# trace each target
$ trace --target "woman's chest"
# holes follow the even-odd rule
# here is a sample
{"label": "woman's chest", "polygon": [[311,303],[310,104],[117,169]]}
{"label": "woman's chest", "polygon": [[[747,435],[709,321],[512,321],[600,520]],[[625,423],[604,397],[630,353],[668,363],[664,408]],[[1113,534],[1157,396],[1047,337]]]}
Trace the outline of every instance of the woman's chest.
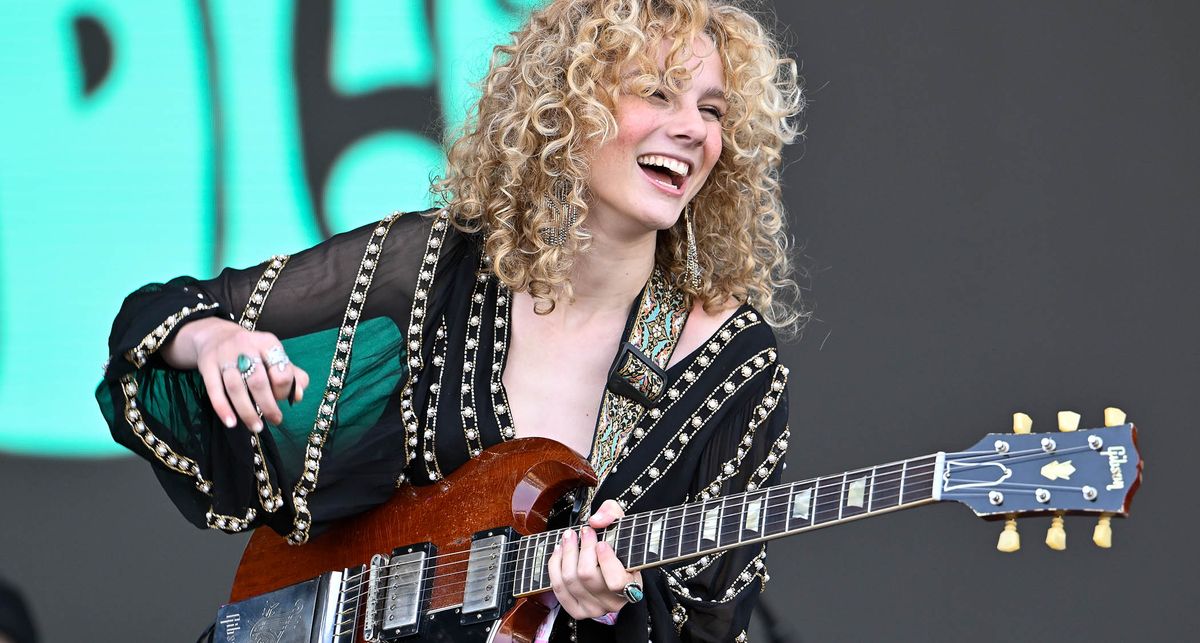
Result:
{"label": "woman's chest", "polygon": [[524,327],[514,322],[510,353],[503,372],[503,382],[511,407],[518,437],[548,437],[566,444],[581,454],[589,454],[599,407],[606,387],[609,369],[619,344],[620,327],[571,333],[547,332],[533,324]]}

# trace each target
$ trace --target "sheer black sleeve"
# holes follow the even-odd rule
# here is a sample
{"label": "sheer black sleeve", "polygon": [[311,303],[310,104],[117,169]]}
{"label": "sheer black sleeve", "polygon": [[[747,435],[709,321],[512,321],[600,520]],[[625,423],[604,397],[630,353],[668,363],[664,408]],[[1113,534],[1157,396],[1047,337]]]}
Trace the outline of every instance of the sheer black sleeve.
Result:
{"label": "sheer black sleeve", "polygon": [[[732,549],[674,566],[642,570],[647,600],[623,609],[615,626],[615,641],[694,641],[716,642],[745,641],[748,623],[759,595],[768,580],[765,542]],[[715,499],[780,483],[789,436],[787,394],[787,368],[776,364],[756,376],[757,381],[743,405],[727,416],[711,433],[690,484],[689,501]]]}
{"label": "sheer black sleeve", "polygon": [[[128,296],[114,321],[109,343],[110,358],[96,396],[115,440],[150,461],[161,484],[182,513],[194,524],[234,532],[264,523],[303,542],[313,527],[360,511],[387,499],[406,462],[403,419],[397,393],[408,375],[409,346],[420,350],[426,309],[440,304],[441,294],[420,289],[419,277],[448,269],[464,242],[436,212],[399,215],[347,232],[292,256],[279,255],[252,269],[226,269],[212,280],[179,277],[164,284],[149,284]],[[284,420],[255,436],[241,426],[229,431],[214,415],[198,372],[171,369],[157,353],[185,323],[217,314],[247,328],[276,334],[292,361],[313,377],[301,403],[283,406]]]}

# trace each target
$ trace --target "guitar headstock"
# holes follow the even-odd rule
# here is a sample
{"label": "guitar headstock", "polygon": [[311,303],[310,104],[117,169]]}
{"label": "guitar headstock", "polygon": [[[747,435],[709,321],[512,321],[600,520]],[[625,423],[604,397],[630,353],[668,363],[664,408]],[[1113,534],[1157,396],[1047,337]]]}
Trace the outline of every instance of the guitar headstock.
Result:
{"label": "guitar headstock", "polygon": [[1140,482],[1142,465],[1136,445],[1136,429],[1117,408],[1105,410],[1105,427],[1078,431],[1080,416],[1070,411],[1059,412],[1059,433],[1030,433],[1031,419],[1023,413],[1014,414],[1014,432],[1010,434],[990,434],[964,452],[945,454],[940,479],[935,484],[935,499],[961,501],[982,517],[1006,517],[1008,521],[997,547],[1002,551],[1015,551],[1019,546],[1015,523],[1015,517],[1032,514],[1046,514],[1054,516],[1046,543],[1053,549],[1065,549],[1064,514],[1099,514],[1101,519],[1092,538],[1097,545],[1107,548],[1111,543],[1110,516],[1127,516],[1130,502]]}

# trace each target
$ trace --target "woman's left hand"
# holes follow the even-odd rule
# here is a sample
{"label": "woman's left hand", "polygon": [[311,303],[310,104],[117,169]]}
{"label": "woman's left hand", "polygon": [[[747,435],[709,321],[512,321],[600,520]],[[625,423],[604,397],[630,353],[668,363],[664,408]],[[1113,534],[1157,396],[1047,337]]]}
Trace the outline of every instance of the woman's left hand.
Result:
{"label": "woman's left hand", "polygon": [[628,573],[608,543],[597,539],[595,529],[606,527],[615,520],[624,516],[624,512],[615,500],[607,500],[590,518],[587,525],[580,529],[581,535],[577,536],[575,530],[566,530],[548,563],[548,571],[555,596],[570,616],[576,619],[592,618],[619,611],[628,601],[622,592],[628,583],[636,583],[641,586],[641,572]]}

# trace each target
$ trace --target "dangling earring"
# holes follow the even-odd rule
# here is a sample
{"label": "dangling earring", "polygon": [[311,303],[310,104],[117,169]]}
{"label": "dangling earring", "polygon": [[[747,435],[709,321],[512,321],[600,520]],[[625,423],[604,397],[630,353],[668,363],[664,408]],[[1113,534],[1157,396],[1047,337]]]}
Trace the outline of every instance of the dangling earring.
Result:
{"label": "dangling earring", "polygon": [[686,265],[687,277],[693,289],[699,289],[701,282],[700,267],[698,261],[698,254],[696,240],[692,222],[692,206],[690,202],[685,208],[685,223],[687,240]]}
{"label": "dangling earring", "polygon": [[569,201],[570,191],[570,184],[565,180],[559,180],[554,183],[552,195],[545,196],[546,208],[556,213],[554,226],[539,229],[539,233],[546,244],[552,246],[560,246],[565,243],[570,229],[577,223],[577,210],[575,205]]}

